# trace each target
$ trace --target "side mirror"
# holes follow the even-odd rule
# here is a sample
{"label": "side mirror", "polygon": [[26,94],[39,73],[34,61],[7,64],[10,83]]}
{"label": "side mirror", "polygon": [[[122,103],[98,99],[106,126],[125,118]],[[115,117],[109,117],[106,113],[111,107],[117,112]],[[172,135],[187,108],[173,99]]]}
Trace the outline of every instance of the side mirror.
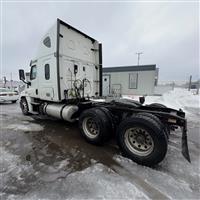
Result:
{"label": "side mirror", "polygon": [[19,79],[23,81],[25,80],[25,76],[24,71],[25,70],[21,69],[19,71]]}
{"label": "side mirror", "polygon": [[75,64],[74,67],[74,74],[77,74],[78,70],[78,65]]}

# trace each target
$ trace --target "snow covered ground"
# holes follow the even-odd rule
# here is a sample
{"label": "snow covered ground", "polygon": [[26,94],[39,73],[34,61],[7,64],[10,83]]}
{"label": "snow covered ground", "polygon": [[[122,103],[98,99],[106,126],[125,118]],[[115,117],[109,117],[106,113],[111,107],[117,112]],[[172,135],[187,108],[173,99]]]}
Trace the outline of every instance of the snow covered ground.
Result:
{"label": "snow covered ground", "polygon": [[[19,200],[26,199],[34,199],[32,200],[41,199],[86,199],[88,198],[93,199],[93,198],[108,199],[116,198],[123,199],[131,198],[140,199],[148,199],[146,195],[142,192],[133,184],[124,179],[119,175],[109,168],[102,164],[98,163],[93,164],[89,167],[81,171],[70,173],[67,168],[69,163],[65,161],[60,162],[53,166],[48,166],[42,165],[42,169],[45,170],[46,175],[42,175],[39,172],[35,171],[30,163],[25,164],[21,163],[20,158],[10,153],[3,148],[1,148],[1,169],[0,173],[1,183],[0,188],[7,192],[1,192],[1,199],[19,199]],[[16,194],[18,189],[22,187],[26,184],[24,180],[26,176],[30,176],[31,173],[33,177],[40,179],[37,183],[38,184],[33,190],[22,195]],[[9,185],[11,181],[15,181],[16,185],[12,186]],[[6,195],[9,191],[13,191],[14,194]]]}
{"label": "snow covered ground", "polygon": [[199,150],[200,146],[199,135],[199,118],[200,116],[199,95],[194,95],[186,90],[182,89],[177,89],[166,93],[162,96],[154,96],[145,98],[147,104],[155,102],[161,103],[174,108],[182,108],[186,113],[188,120],[188,134],[189,146],[192,163],[188,163],[181,155],[181,131],[172,132],[170,139],[168,152],[164,161],[154,168],[143,167],[120,155],[118,149],[110,143],[104,147],[97,147],[87,144],[79,135],[76,125],[69,125],[63,122],[28,117],[21,114],[18,104],[4,104],[0,105],[1,130],[0,139],[0,200],[8,199],[12,200],[17,199],[48,199],[52,200],[67,199],[199,199],[200,193],[200,165]]}

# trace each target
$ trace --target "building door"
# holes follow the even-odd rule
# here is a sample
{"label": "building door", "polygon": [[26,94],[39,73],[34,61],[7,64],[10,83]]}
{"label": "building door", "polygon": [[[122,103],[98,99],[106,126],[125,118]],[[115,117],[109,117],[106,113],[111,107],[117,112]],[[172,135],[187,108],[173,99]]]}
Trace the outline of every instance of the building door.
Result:
{"label": "building door", "polygon": [[106,96],[110,94],[110,75],[103,75],[103,96]]}

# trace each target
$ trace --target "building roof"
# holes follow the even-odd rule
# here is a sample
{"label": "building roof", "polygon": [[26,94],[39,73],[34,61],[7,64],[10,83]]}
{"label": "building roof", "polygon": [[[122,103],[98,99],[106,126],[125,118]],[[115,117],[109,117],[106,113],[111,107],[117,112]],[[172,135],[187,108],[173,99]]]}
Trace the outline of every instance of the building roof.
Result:
{"label": "building roof", "polygon": [[135,71],[151,71],[156,70],[156,65],[154,64],[152,65],[141,65],[137,66],[139,65],[135,66],[126,66],[110,67],[104,67],[103,70],[104,74],[106,72],[120,72]]}

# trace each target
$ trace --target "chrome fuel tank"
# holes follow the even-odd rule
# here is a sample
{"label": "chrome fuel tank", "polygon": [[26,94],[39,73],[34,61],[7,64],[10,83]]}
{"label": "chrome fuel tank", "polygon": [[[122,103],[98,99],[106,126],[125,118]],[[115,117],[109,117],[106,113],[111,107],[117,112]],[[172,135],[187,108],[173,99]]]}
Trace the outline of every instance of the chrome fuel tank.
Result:
{"label": "chrome fuel tank", "polygon": [[43,112],[48,115],[56,118],[66,120],[64,121],[72,122],[76,120],[71,118],[74,113],[78,111],[78,106],[74,105],[58,104],[48,104],[44,106]]}

